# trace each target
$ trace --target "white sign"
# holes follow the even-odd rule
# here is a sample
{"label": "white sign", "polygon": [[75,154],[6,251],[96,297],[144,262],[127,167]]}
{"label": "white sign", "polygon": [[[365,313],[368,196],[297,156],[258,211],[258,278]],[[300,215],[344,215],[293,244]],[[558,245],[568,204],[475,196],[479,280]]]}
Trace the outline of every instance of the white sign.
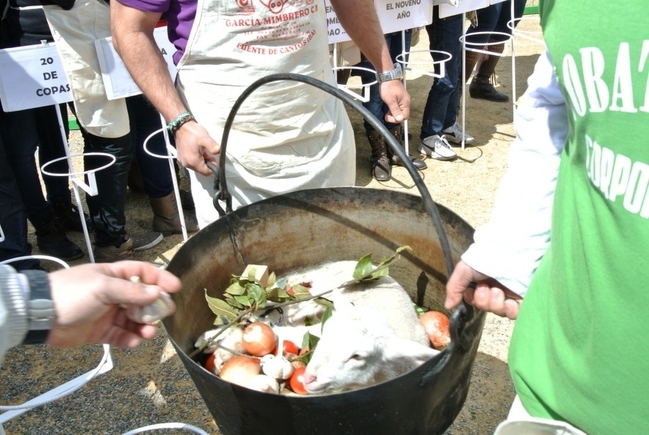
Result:
{"label": "white sign", "polygon": [[458,0],[458,5],[456,6],[449,4],[440,4],[439,9],[439,14],[440,18],[444,18],[468,12],[479,9],[484,8],[490,5],[492,1],[490,0]]}
{"label": "white sign", "polygon": [[[115,50],[112,42],[112,38],[108,37],[95,41],[96,48],[104,85],[106,89],[107,99],[112,100],[140,94],[141,91],[132,78],[122,60]],[[169,40],[167,34],[167,27],[159,27],[154,30],[154,38],[160,49],[165,60],[173,81],[176,75],[176,68],[173,62],[173,55],[176,49]]]}
{"label": "white sign", "polygon": [[70,86],[54,43],[44,43],[42,44],[0,50],[0,98],[4,111],[9,112],[53,105],[72,101]]}
{"label": "white sign", "polygon": [[[425,26],[432,22],[432,12],[433,2],[430,0],[375,0],[375,5],[382,30],[385,34]],[[327,16],[329,43],[335,43],[349,41],[351,40],[341,25],[335,13],[328,0],[325,0],[325,4]]]}

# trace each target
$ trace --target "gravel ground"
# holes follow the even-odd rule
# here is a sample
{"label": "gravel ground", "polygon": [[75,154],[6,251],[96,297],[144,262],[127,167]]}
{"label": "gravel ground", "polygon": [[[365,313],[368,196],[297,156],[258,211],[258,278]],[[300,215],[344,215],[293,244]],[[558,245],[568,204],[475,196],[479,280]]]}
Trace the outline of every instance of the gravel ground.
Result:
{"label": "gravel ground", "polygon": [[[114,368],[63,399],[29,411],[3,424],[7,435],[26,434],[119,434],[146,425],[169,422],[181,422],[197,426],[211,434],[220,432],[164,333],[160,332],[155,339],[132,351],[111,349]],[[429,168],[421,173],[432,197],[458,214],[475,227],[488,220],[496,187],[507,165],[507,151],[514,136],[511,104],[496,104],[467,98],[466,117],[467,130],[476,137],[477,146],[457,151],[461,158],[451,162],[427,161]],[[456,421],[447,431],[448,435],[489,434],[506,415],[514,395],[507,364],[507,350],[513,322],[488,314],[474,368],[468,398]],[[17,405],[93,369],[102,356],[102,346],[88,346],[67,350],[50,348],[46,346],[22,346],[9,351],[0,372],[0,404]],[[356,185],[411,191],[416,190],[404,168],[394,168],[392,181],[379,183],[371,179],[368,168],[369,151],[359,116],[349,113],[356,131],[358,172]],[[538,43],[519,37],[516,41],[516,87],[518,96],[524,91],[526,80],[541,49]],[[430,84],[430,78],[413,70],[408,76],[408,89],[414,99],[409,131],[417,138],[424,103]],[[127,221],[129,231],[148,231],[152,216],[146,197],[138,193],[128,191]],[[180,235],[166,238],[159,247],[136,254],[136,258],[149,261],[160,260],[165,252],[183,242]],[[504,57],[499,64],[498,72],[502,91],[512,95],[511,57]],[[538,33],[538,16],[527,16],[518,28]],[[78,132],[72,132],[70,146],[79,149],[81,143]],[[81,234],[70,234],[71,238],[85,250],[85,242]],[[426,50],[428,42],[424,31],[416,50]],[[169,430],[164,433],[188,433],[180,430]],[[87,257],[74,263],[89,261]],[[35,247],[33,230],[30,236]]]}

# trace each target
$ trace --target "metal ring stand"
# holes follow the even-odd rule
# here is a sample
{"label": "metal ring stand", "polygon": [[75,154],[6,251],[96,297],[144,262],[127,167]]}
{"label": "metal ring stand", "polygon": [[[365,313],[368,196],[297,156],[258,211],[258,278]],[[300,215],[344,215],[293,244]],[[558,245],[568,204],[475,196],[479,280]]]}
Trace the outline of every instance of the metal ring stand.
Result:
{"label": "metal ring stand", "polygon": [[[428,76],[435,78],[440,78],[446,76],[445,63],[452,59],[452,55],[448,52],[436,50],[413,50],[415,51],[404,52],[396,56],[395,60],[403,66],[404,74],[404,87],[407,87],[407,81],[406,79],[407,71],[416,71]],[[446,57],[438,61],[433,60],[433,73],[429,72],[431,61],[421,62],[412,62],[410,55],[417,53],[428,53],[430,54],[437,53]],[[408,127],[408,120],[404,120],[404,146],[407,152],[409,150]],[[439,72],[435,74],[435,66],[439,65]],[[417,68],[419,66],[423,67],[421,69]]]}
{"label": "metal ring stand", "polygon": [[27,256],[14,257],[0,262],[0,265],[3,265],[13,263],[19,261],[33,259],[46,260],[51,261],[57,263],[66,269],[69,269],[70,267],[66,262],[56,257],[44,255],[25,255]]}
{"label": "metal ring stand", "polygon": [[[168,161],[172,180],[174,195],[180,220],[183,239],[184,243],[188,240],[188,236],[184,214],[180,197],[180,191],[173,160],[177,158],[177,154],[176,149],[172,146],[170,142],[167,127],[161,115],[161,120],[162,128],[153,132],[144,140],[143,147],[146,154],[155,158],[164,159]],[[166,147],[168,154],[166,155],[155,154],[148,149],[147,145],[150,139],[161,132],[163,133]]]}
{"label": "metal ring stand", "polygon": [[[98,193],[95,175],[94,174],[99,171],[107,168],[116,162],[116,157],[110,154],[104,153],[92,152],[82,154],[68,155],[64,157],[58,158],[44,164],[41,168],[41,173],[51,176],[66,177],[70,177],[73,182],[73,188],[84,235],[90,261],[94,263],[94,255],[84,214],[81,200],[78,189],[80,187],[93,197]],[[71,159],[77,157],[87,157],[90,156],[97,156],[106,157],[110,160],[107,164],[95,169],[78,172],[73,172],[72,167],[73,167]],[[57,173],[49,172],[45,169],[50,165],[64,160],[67,161],[70,172],[64,173]],[[88,179],[89,185],[85,184],[78,176],[86,175]]]}
{"label": "metal ring stand", "polygon": [[[402,65],[403,65],[404,70],[411,71],[417,71],[425,75],[436,78],[440,78],[445,76],[445,64],[452,59],[452,55],[448,52],[436,50],[415,50],[413,51],[405,52],[400,54],[396,57],[396,61]],[[431,53],[429,54],[437,53],[446,57],[441,60],[430,62],[431,61],[421,62],[413,62],[410,55],[419,53]],[[439,73],[429,72],[430,65],[434,66],[439,65]]]}
{"label": "metal ring stand", "polygon": [[519,30],[517,26],[525,17],[524,15],[523,17],[514,19],[507,22],[507,27],[512,30],[514,36],[522,37],[530,41],[538,43],[544,46],[545,44],[542,31],[527,31]]}
{"label": "metal ring stand", "polygon": [[[519,18],[514,18],[507,22],[507,27],[512,30],[512,36],[519,36],[531,41],[538,43],[542,45],[545,45],[541,31],[534,32],[517,30],[517,25],[522,21],[523,17]],[[517,106],[516,99],[516,75],[515,58],[514,45],[512,41],[512,84],[513,102],[514,112]],[[539,37],[533,36],[535,35],[539,35]],[[513,1],[512,3],[512,9],[513,7]],[[512,14],[513,17],[513,11]]]}
{"label": "metal ring stand", "polygon": [[[369,101],[370,97],[369,94],[369,90],[370,86],[377,84],[377,79],[369,83],[353,84],[354,85],[342,84],[338,83],[338,88],[358,99],[364,103]],[[376,74],[374,70],[369,68],[353,66],[345,66],[341,67],[334,67],[333,70],[335,74],[339,71],[359,71],[368,72],[372,74]],[[362,94],[352,91],[355,88],[360,89]]]}
{"label": "metal ring stand", "polygon": [[[94,263],[94,254],[87,225],[85,218],[81,200],[78,189],[80,187],[91,196],[98,195],[95,173],[101,170],[108,168],[116,162],[116,157],[110,154],[95,152],[88,153],[69,155],[49,161],[41,167],[41,172],[46,175],[58,177],[70,177],[73,182],[73,189],[81,222],[90,262]],[[73,171],[72,158],[79,157],[87,157],[90,156],[96,156],[107,157],[110,161],[106,164],[98,168],[76,172]],[[66,173],[57,173],[49,172],[45,169],[50,165],[66,159],[70,171]],[[78,177],[86,175],[88,179],[89,185]],[[66,155],[68,152],[67,145],[66,147]]]}
{"label": "metal ring stand", "polygon": [[[486,50],[485,47],[504,44],[512,40],[512,35],[502,32],[475,32],[470,34],[463,34],[459,39],[462,45],[462,53],[463,57],[462,68],[462,82],[467,75],[466,66],[466,51],[501,57],[507,56],[508,54],[505,49],[502,53],[497,53]],[[486,35],[498,35],[504,37],[505,39],[501,41],[484,43],[480,42],[472,42],[468,39],[477,35],[483,36]],[[462,83],[462,130],[466,132],[466,83]],[[465,139],[463,135],[461,144],[463,151],[465,148]],[[515,82],[514,74],[512,74],[512,82]],[[515,101],[515,94],[511,100]]]}

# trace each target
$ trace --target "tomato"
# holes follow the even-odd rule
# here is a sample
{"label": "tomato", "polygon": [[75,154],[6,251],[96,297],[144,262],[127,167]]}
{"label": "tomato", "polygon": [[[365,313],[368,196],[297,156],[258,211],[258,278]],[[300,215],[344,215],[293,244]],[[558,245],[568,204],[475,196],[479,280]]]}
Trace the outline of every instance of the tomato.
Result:
{"label": "tomato", "polygon": [[296,344],[292,342],[287,340],[283,340],[282,342],[283,346],[283,352],[297,355],[299,353],[299,349],[297,345]]}
{"label": "tomato", "polygon": [[204,364],[205,369],[211,372],[211,373],[215,373],[215,354],[213,353],[209,355]]}
{"label": "tomato", "polygon": [[304,374],[306,367],[297,367],[294,371],[289,380],[289,385],[291,390],[298,394],[305,395],[309,394],[305,387],[304,382]]}
{"label": "tomato", "polygon": [[420,316],[419,320],[430,340],[433,347],[439,350],[443,349],[450,343],[449,318],[444,313],[436,311],[429,311]]}

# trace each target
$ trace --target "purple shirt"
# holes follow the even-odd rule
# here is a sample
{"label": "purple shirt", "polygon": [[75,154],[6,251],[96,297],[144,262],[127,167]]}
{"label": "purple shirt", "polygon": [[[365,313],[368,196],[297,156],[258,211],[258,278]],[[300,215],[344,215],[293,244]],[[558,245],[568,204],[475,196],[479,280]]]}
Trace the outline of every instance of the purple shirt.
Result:
{"label": "purple shirt", "polygon": [[169,40],[177,49],[173,56],[173,61],[177,65],[185,51],[190,33],[196,13],[197,7],[197,0],[117,0],[121,3],[132,8],[144,11],[162,13],[162,18],[167,20],[168,36]]}

